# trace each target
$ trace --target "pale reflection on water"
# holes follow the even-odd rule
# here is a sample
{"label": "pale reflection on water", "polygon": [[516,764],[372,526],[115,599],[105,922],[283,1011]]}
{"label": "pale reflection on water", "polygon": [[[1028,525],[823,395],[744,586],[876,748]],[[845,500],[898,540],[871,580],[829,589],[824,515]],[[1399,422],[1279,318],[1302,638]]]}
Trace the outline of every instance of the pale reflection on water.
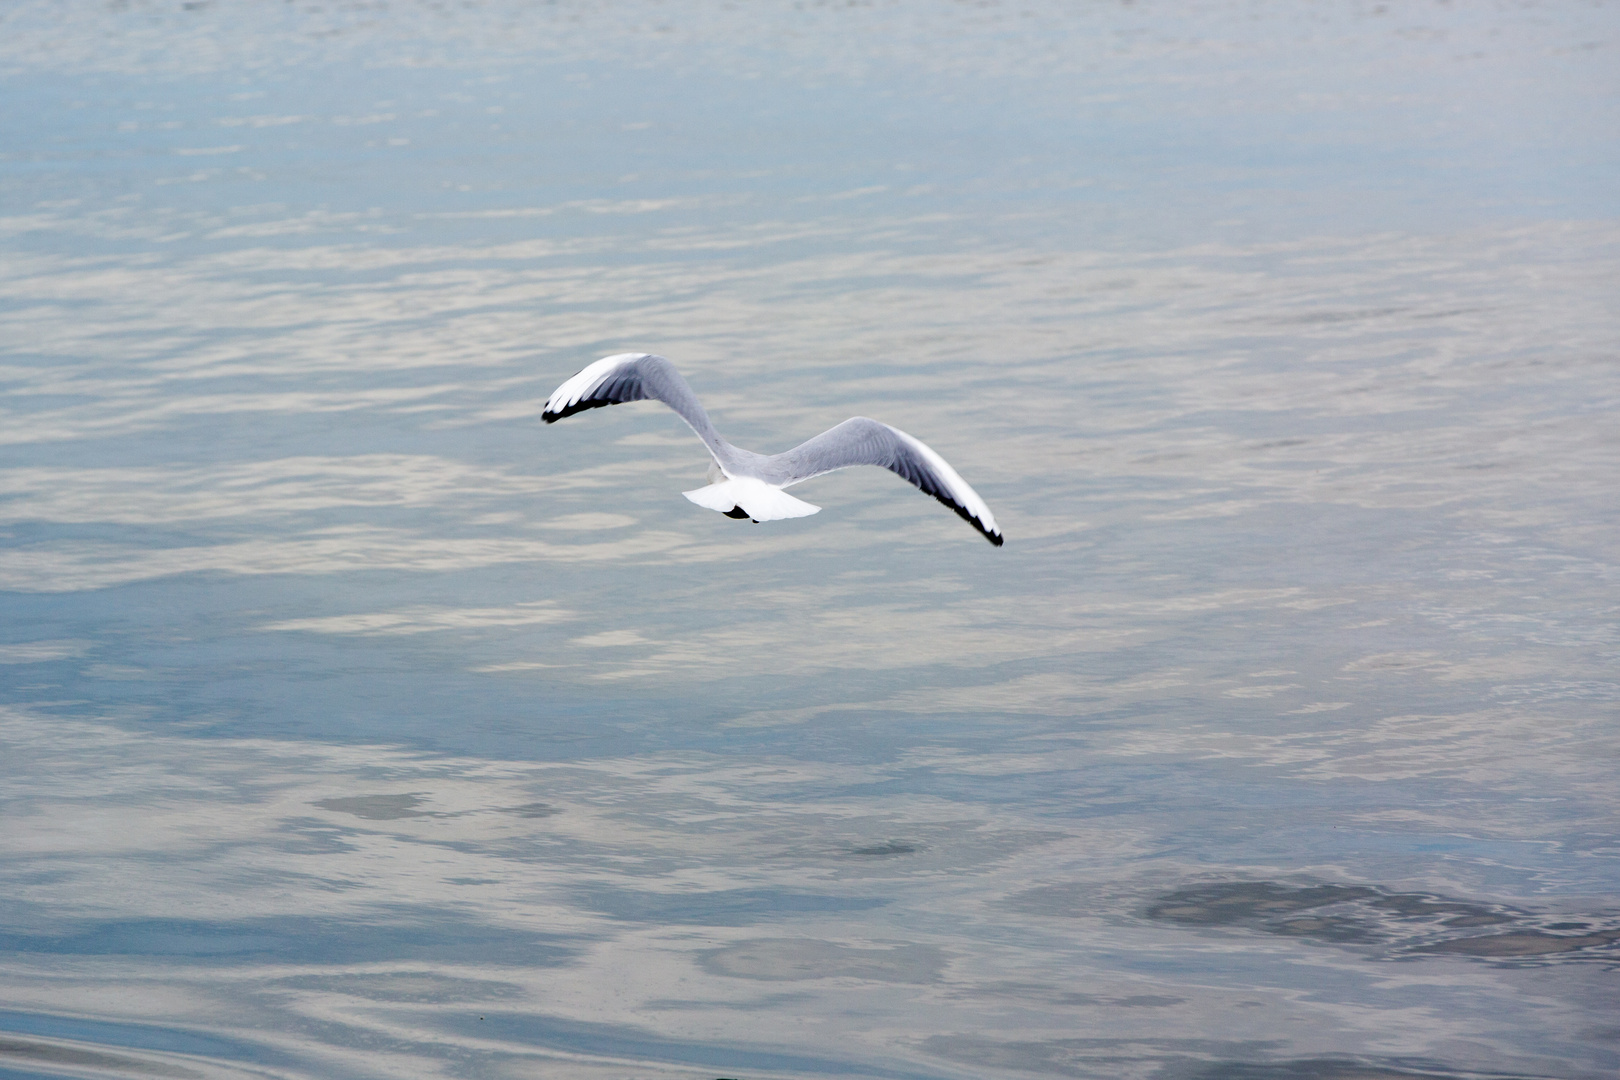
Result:
{"label": "pale reflection on water", "polygon": [[[1614,206],[1615,19],[1610,6],[1275,8],[1236,5],[484,6],[38,3],[0,19],[0,75],[15,106],[0,121],[0,590],[0,1076],[1052,1076],[1232,1080],[1611,1075],[1620,1068],[1616,709],[1620,222]],[[860,412],[929,440],[985,495],[1009,537],[1000,551],[888,475],[835,474],[805,486],[817,517],[757,527],[694,509],[678,493],[704,477],[703,448],[663,409],[637,404],[540,425],[550,389],[595,356],[640,347],[674,357],[733,441],[772,452]]]}

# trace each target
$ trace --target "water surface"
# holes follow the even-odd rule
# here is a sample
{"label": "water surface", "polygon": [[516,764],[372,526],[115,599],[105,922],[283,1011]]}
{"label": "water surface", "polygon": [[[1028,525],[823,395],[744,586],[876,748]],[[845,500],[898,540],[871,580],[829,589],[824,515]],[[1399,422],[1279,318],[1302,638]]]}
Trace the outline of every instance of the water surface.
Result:
{"label": "water surface", "polygon": [[[1616,14],[1611,4],[383,4],[121,3],[19,2],[0,16],[0,748],[0,1076],[1112,1077],[1187,1080],[1611,1076],[1620,1068],[1620,728],[1620,501]],[[735,443],[774,452],[858,413],[927,439],[987,498],[1009,540],[997,551],[942,508],[876,470],[830,475],[795,489],[822,513],[760,527],[696,509],[678,494],[704,480],[704,450],[671,413],[640,403],[541,424],[549,391],[596,356],[633,349],[670,355]]]}

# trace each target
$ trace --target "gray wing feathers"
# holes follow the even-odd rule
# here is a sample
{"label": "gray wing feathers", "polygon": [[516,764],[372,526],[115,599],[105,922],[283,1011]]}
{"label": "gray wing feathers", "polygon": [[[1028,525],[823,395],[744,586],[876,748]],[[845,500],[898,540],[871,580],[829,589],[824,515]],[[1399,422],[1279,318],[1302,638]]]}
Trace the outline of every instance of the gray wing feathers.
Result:
{"label": "gray wing feathers", "polygon": [[785,487],[835,470],[858,465],[873,465],[888,469],[940,501],[981,532],[992,545],[1001,546],[1004,539],[988,507],[978,495],[936,452],[909,434],[868,418],[858,417],[846,421],[788,451],[770,458],[760,478]]}
{"label": "gray wing feathers", "polygon": [[659,400],[680,415],[718,458],[730,447],[719,435],[692,389],[669,361],[658,354],[631,354],[609,356],[587,366],[557,389],[548,400],[541,418],[548,424],[584,410],[637,400]]}

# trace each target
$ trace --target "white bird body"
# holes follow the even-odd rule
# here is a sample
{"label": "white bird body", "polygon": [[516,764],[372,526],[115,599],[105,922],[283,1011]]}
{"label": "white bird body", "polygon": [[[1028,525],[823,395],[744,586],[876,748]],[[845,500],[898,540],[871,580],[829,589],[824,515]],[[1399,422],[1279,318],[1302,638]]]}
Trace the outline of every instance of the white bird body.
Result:
{"label": "white bird body", "polygon": [[739,476],[681,493],[695,504],[727,514],[745,515],[757,522],[807,516],[819,512],[820,508],[789,495],[781,488],[753,477]]}
{"label": "white bird body", "polygon": [[781,454],[761,455],[735,447],[720,436],[688,384],[668,360],[655,354],[625,353],[595,361],[562,384],[548,399],[542,418],[548,424],[579,411],[635,400],[658,399],[675,411],[705,443],[714,459],[709,486],[682,493],[690,501],[733,517],[765,521],[807,516],[821,509],[788,494],[782,489],[831,471],[862,464],[886,467],[951,508],[997,547],[1004,539],[987,505],[938,453],[905,432],[863,417],[854,417]]}

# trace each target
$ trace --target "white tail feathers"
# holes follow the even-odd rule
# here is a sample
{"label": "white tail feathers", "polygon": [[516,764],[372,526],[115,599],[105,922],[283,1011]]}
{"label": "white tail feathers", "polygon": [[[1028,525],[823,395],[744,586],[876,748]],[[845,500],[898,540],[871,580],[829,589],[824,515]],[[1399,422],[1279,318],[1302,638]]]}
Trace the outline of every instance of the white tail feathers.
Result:
{"label": "white tail feathers", "polygon": [[737,510],[756,521],[774,520],[807,516],[818,512],[820,508],[789,495],[778,488],[753,478],[737,477],[697,489],[683,492],[684,496],[695,504],[733,516],[741,516]]}

